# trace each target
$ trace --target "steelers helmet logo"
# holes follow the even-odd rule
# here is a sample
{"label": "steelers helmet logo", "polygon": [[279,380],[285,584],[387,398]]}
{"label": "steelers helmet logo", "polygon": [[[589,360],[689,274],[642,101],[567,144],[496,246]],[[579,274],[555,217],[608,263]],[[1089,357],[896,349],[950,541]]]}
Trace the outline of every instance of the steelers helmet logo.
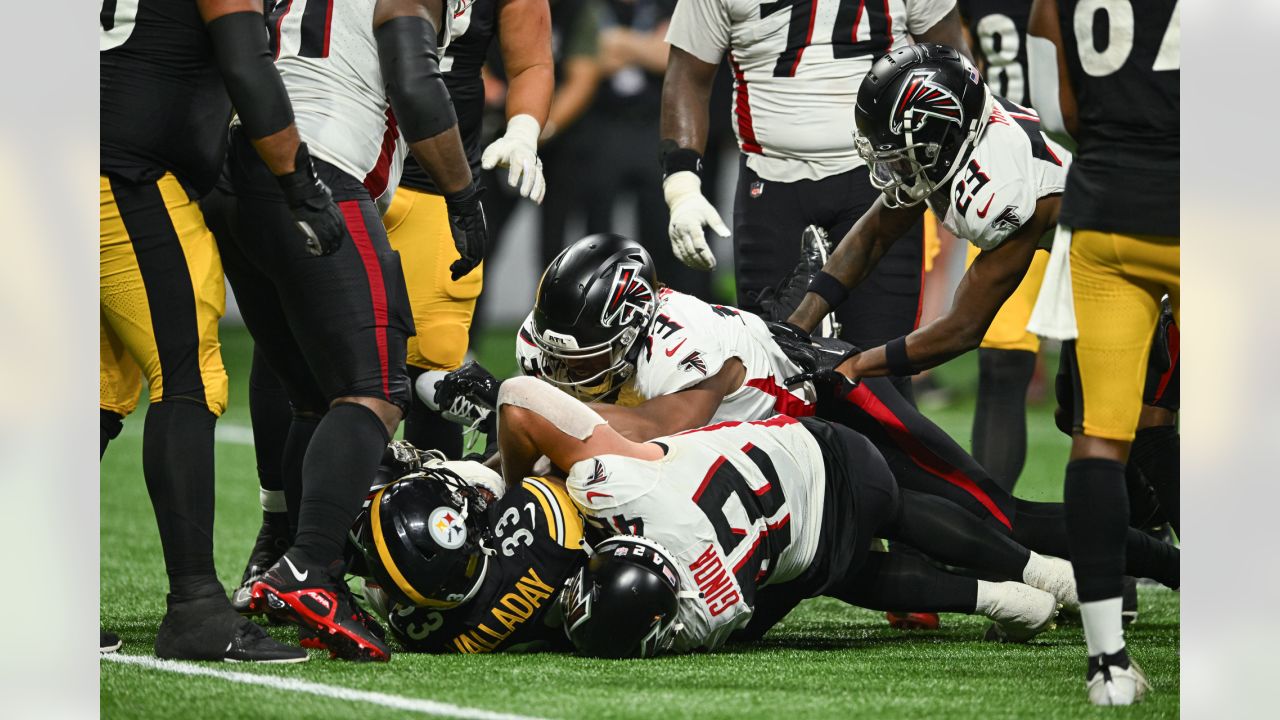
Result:
{"label": "steelers helmet logo", "polygon": [[437,543],[447,549],[458,549],[464,544],[467,534],[467,529],[460,513],[453,508],[439,507],[429,515],[428,525],[430,533]]}

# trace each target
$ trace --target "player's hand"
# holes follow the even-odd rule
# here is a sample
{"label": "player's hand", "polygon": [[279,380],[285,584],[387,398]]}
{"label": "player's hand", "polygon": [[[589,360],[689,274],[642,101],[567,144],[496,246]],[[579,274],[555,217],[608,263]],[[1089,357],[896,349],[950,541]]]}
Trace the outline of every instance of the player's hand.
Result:
{"label": "player's hand", "polygon": [[715,268],[716,261],[706,241],[703,227],[708,226],[722,237],[728,237],[731,233],[710,202],[702,195],[700,178],[692,171],[680,171],[670,175],[663,182],[664,197],[670,210],[669,236],[675,256],[686,265],[697,269],[710,270]]}
{"label": "player's hand", "polygon": [[295,157],[295,168],[293,172],[276,177],[298,228],[304,234],[307,253],[313,256],[329,255],[338,250],[348,233],[343,217],[336,205],[328,188],[317,176],[305,143],[300,142]]}
{"label": "player's hand", "polygon": [[517,187],[520,195],[540,204],[545,194],[545,181],[541,161],[537,154],[537,142],[541,130],[537,121],[530,115],[522,114],[509,119],[505,134],[490,144],[484,151],[481,157],[482,167],[487,170],[498,166],[509,168],[508,180],[510,187]]}
{"label": "player's hand", "polygon": [[472,271],[483,261],[489,246],[488,230],[483,207],[480,199],[484,191],[478,180],[473,180],[472,184],[463,190],[445,195],[446,206],[451,230],[455,245],[461,257],[450,265],[451,277],[455,282]]}
{"label": "player's hand", "polygon": [[775,342],[792,363],[798,366],[802,372],[785,379],[784,383],[788,386],[808,382],[833,383],[845,378],[836,368],[860,351],[857,347],[842,341],[825,338],[815,339],[795,325],[783,322],[767,322]]}

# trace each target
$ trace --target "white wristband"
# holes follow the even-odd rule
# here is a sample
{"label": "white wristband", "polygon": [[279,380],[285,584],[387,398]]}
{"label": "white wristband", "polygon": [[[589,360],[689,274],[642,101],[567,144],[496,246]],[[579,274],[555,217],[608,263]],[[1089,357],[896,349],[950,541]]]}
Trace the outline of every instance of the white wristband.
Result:
{"label": "white wristband", "polygon": [[519,114],[509,119],[504,136],[533,148],[537,147],[539,137],[541,133],[541,127],[537,120],[528,114]]}

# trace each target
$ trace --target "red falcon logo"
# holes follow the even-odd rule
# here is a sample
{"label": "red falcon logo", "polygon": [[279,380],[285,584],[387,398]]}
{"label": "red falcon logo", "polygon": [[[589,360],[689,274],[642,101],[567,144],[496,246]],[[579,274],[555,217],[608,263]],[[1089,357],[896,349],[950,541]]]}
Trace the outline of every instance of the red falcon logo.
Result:
{"label": "red falcon logo", "polygon": [[587,480],[583,485],[590,486],[597,485],[607,479],[607,475],[603,466],[598,460],[593,460],[594,465],[591,479]]}
{"label": "red falcon logo", "polygon": [[891,132],[898,134],[903,132],[904,126],[911,131],[918,131],[931,116],[961,125],[963,117],[963,112],[958,98],[948,89],[933,81],[936,70],[921,69],[913,72],[903,84],[900,94],[892,110],[890,128]]}
{"label": "red falcon logo", "polygon": [[630,324],[637,313],[648,315],[654,301],[653,291],[647,281],[639,275],[641,265],[634,263],[621,263],[616,270],[609,301],[602,310],[601,321],[605,327],[624,326]]}
{"label": "red falcon logo", "polygon": [[678,366],[680,370],[691,371],[695,371],[705,376],[707,373],[707,369],[705,361],[701,355],[700,351],[694,350],[679,362]]}

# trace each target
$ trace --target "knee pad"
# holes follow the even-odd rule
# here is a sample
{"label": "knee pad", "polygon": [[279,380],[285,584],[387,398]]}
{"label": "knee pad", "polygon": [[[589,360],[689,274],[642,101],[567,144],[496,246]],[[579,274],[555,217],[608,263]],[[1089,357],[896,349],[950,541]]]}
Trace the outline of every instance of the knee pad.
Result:
{"label": "knee pad", "polygon": [[460,321],[436,322],[418,329],[418,334],[409,341],[407,364],[425,370],[453,370],[461,366],[467,350],[469,341],[469,327]]}

